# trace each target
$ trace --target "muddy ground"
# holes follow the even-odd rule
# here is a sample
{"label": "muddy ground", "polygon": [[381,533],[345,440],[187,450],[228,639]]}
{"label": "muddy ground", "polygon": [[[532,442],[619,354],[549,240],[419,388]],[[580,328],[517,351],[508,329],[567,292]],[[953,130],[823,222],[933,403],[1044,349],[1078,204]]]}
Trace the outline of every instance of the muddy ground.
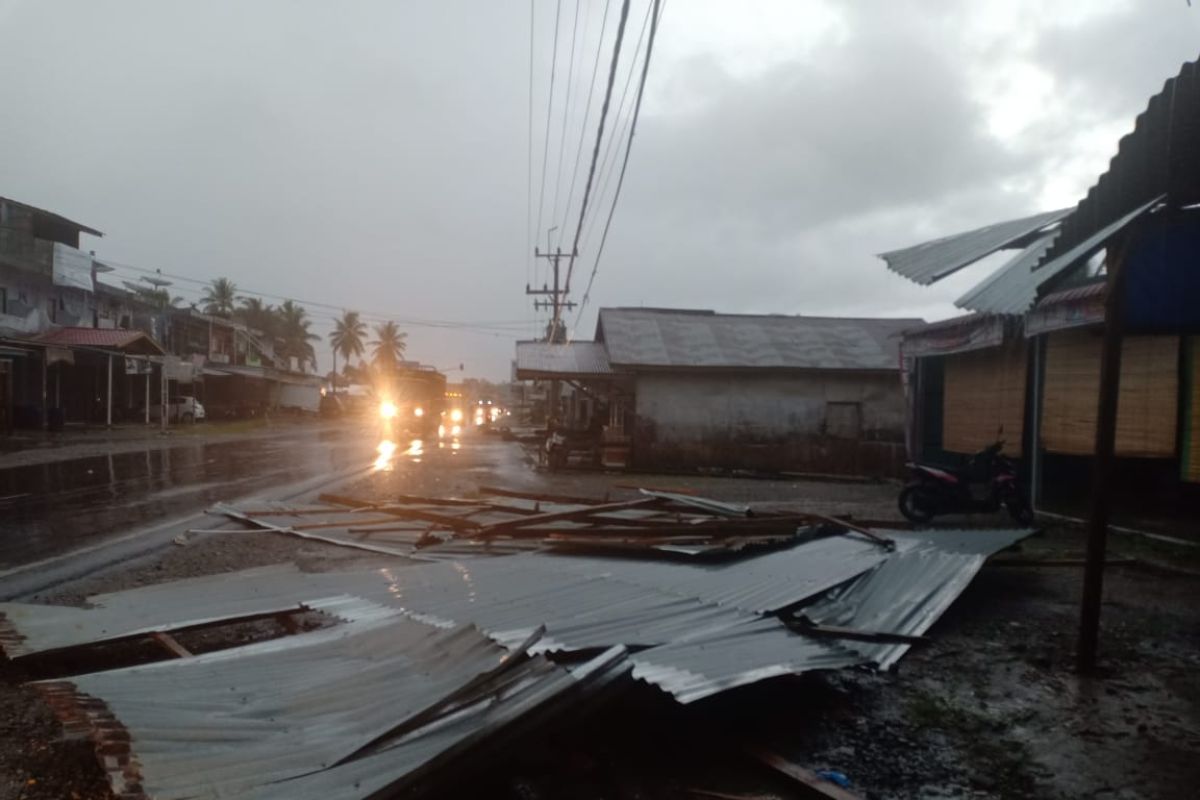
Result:
{"label": "muddy ground", "polygon": [[[1192,798],[1200,782],[1200,582],[1192,575],[1134,565],[1109,568],[1106,582],[1102,671],[1095,678],[1078,678],[1073,665],[1081,570],[1059,566],[987,566],[930,634],[931,643],[914,648],[891,675],[859,670],[772,680],[683,708],[650,686],[636,685],[556,729],[520,743],[500,764],[482,763],[444,796],[535,798],[654,798],[734,796],[797,797],[795,787],[739,754],[746,742],[759,742],[809,768],[838,770],[864,797],[1127,798]],[[523,465],[514,445],[486,456],[445,466],[404,464],[365,478],[343,492],[376,500],[398,492],[470,496],[481,483],[597,496],[622,494],[619,483],[691,488],[716,497],[876,518],[894,517],[895,486],[888,484],[577,474],[541,476]],[[87,741],[65,740],[50,712],[20,683],[28,674],[0,664],[0,798],[109,798]],[[259,532],[196,536],[131,565],[72,582],[36,598],[39,602],[78,603],[90,594],[292,560],[306,570],[344,569],[376,562],[358,552]],[[1195,552],[1128,537],[1113,537],[1113,558],[1130,556],[1197,569]],[[1058,527],[1027,541],[1016,556],[1027,558],[1077,558],[1084,546],[1079,532]],[[201,651],[275,634],[270,630],[245,626],[184,643]],[[123,652],[112,657],[137,660],[138,652]]]}

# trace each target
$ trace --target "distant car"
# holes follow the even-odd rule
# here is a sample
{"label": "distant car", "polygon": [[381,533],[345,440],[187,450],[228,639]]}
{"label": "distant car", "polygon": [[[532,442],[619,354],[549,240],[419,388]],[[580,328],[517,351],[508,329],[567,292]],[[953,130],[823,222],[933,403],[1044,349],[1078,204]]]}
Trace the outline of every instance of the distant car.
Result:
{"label": "distant car", "polygon": [[168,422],[182,422],[187,423],[204,421],[206,417],[204,406],[192,396],[182,395],[168,399]]}
{"label": "distant car", "polygon": [[346,404],[340,396],[335,394],[326,394],[321,397],[319,408],[319,412],[323,417],[330,418],[337,418],[343,416],[346,412]]}

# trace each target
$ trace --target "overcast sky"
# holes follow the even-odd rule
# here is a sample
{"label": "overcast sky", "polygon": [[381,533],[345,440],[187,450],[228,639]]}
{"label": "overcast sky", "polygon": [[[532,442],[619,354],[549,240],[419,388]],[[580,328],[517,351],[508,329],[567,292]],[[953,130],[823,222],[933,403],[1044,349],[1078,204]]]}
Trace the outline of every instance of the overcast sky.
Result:
{"label": "overcast sky", "polygon": [[[199,279],[228,276],[245,289],[342,306],[407,321],[411,357],[445,368],[463,362],[468,375],[506,379],[515,341],[538,330],[524,284],[543,280],[545,266],[531,267],[528,209],[530,10],[527,0],[238,2],[0,0],[0,194],[64,214],[107,233],[84,244],[102,258]],[[668,1],[665,6],[628,175],[587,309],[574,334],[590,338],[600,305],[652,305],[743,312],[945,317],[979,269],[925,289],[890,273],[873,254],[998,220],[1075,204],[1102,170],[1150,96],[1200,52],[1200,9],[1180,0],[779,2]],[[556,2],[537,0],[534,30],[533,215],[542,197],[542,227],[574,231],[602,88],[595,90],[575,192],[568,198],[605,2],[563,2],[545,194],[540,189]],[[580,300],[615,182],[600,176],[572,292]],[[631,53],[650,0],[633,1],[625,47]],[[606,71],[620,0],[611,1],[599,71]],[[628,68],[622,60],[609,125],[628,118],[616,108]],[[318,334],[328,333],[332,311],[313,309]],[[573,72],[570,116],[562,135],[567,74]],[[193,301],[200,287],[177,281],[174,290]],[[416,325],[420,321],[460,321],[471,329]],[[317,347],[327,369],[328,346]]]}

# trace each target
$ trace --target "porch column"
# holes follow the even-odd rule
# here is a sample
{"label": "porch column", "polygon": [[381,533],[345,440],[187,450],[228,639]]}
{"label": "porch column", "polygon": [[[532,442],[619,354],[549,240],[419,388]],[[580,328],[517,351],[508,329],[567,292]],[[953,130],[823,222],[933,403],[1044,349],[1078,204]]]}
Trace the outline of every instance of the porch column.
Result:
{"label": "porch column", "polygon": [[[150,386],[152,369],[152,365],[147,371],[145,375],[145,389],[144,418],[144,422],[147,427],[150,423]],[[147,365],[150,366],[150,363],[147,359]]]}
{"label": "porch column", "polygon": [[1030,481],[1029,494],[1030,506],[1035,512],[1041,499],[1042,465],[1042,455],[1040,443],[1042,416],[1042,404],[1044,373],[1043,363],[1044,355],[1044,337],[1036,336],[1029,340],[1032,347],[1033,364],[1032,369],[1032,381],[1029,446]]}
{"label": "porch column", "polygon": [[41,427],[44,429],[48,427],[48,353],[49,347],[43,350],[41,365],[42,363],[41,386]]}
{"label": "porch column", "polygon": [[111,353],[107,357],[107,371],[106,394],[106,426],[111,428],[112,422],[112,391],[113,369],[113,359]]}

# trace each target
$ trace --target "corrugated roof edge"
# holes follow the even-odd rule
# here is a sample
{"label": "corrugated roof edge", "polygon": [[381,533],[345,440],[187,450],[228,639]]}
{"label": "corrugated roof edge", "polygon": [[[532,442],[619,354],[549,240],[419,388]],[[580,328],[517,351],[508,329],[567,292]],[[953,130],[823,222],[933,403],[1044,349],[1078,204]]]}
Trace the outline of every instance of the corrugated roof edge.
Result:
{"label": "corrugated roof edge", "polygon": [[921,285],[930,285],[1000,250],[1016,247],[1026,247],[1039,232],[1068,216],[1074,209],[1067,208],[995,223],[910,246],[877,254],[890,270]]}
{"label": "corrugated roof edge", "polygon": [[53,219],[58,222],[75,228],[82,232],[101,237],[105,235],[100,231],[72,220],[56,213],[48,211],[14,199],[5,197],[0,197],[0,202],[11,203],[29,210],[37,214],[44,215]]}

